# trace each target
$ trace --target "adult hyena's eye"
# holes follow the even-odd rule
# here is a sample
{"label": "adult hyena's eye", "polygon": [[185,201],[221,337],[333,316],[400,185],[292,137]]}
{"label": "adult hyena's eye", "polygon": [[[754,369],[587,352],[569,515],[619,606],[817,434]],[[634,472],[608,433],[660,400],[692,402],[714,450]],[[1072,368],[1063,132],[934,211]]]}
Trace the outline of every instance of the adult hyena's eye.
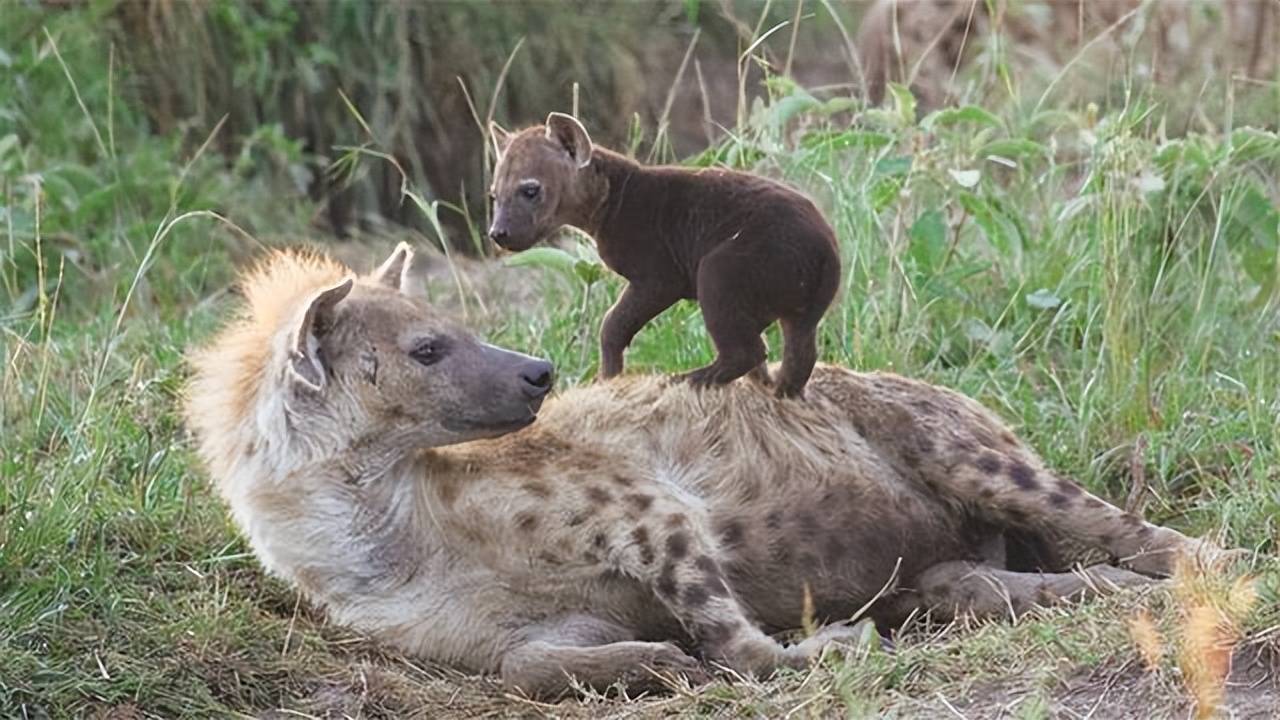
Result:
{"label": "adult hyena's eye", "polygon": [[520,185],[519,190],[520,194],[525,198],[529,200],[536,200],[540,195],[542,189],[540,183],[533,181],[528,181]]}

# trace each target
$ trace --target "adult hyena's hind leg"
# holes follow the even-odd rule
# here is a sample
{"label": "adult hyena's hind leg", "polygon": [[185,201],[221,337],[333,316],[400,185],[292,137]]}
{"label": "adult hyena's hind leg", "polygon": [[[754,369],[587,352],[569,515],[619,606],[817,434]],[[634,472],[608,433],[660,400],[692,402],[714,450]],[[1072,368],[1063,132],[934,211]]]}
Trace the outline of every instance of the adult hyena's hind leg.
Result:
{"label": "adult hyena's hind leg", "polygon": [[1197,555],[1204,559],[1215,559],[1223,553],[1210,543],[1188,537],[1174,530],[1156,525],[1121,509],[1090,493],[1077,483],[1049,472],[1038,457],[1023,445],[1006,429],[997,427],[988,433],[981,429],[971,437],[960,437],[956,440],[939,490],[989,515],[989,519],[1016,527],[1045,528],[1069,538],[1095,546],[1111,555],[1120,564],[1144,575],[1170,576],[1178,559],[1184,555]]}

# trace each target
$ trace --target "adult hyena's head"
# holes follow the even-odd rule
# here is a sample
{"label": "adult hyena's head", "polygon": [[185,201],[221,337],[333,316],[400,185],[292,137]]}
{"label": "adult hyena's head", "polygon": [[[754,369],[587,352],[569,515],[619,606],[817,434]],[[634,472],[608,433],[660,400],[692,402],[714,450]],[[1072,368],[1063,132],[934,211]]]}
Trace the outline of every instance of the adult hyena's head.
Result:
{"label": "adult hyena's head", "polygon": [[592,159],[592,143],[584,127],[573,116],[551,112],[544,125],[531,127],[516,133],[509,133],[495,124],[490,124],[490,134],[498,159],[491,188],[494,214],[488,235],[498,246],[514,251],[524,250],[547,238],[561,226],[582,220],[583,206],[588,200],[592,179],[584,173]]}
{"label": "adult hyena's head", "polygon": [[550,363],[479,342],[471,334],[436,314],[424,301],[404,292],[412,253],[403,243],[373,274],[357,278],[348,269],[326,258],[296,253],[276,253],[246,279],[243,287],[249,302],[248,314],[219,335],[208,349],[197,356],[187,411],[188,421],[200,439],[202,454],[217,475],[230,474],[226,464],[262,451],[280,458],[299,460],[341,456],[359,461],[362,449],[404,455],[414,451],[509,433],[532,423],[553,381]]}

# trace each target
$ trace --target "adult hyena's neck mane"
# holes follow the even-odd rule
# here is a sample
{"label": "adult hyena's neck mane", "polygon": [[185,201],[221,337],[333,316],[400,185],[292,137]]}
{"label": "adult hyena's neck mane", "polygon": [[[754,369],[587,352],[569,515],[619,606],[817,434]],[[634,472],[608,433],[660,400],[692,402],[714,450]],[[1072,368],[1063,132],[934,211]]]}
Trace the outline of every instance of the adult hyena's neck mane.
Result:
{"label": "adult hyena's neck mane", "polygon": [[311,294],[352,274],[348,268],[321,255],[300,251],[283,251],[272,254],[246,275],[239,286],[246,303],[239,317],[232,321],[204,348],[190,357],[194,372],[185,406],[186,421],[196,437],[199,453],[224,494],[243,468],[250,465],[268,473],[288,473],[292,459],[305,449],[296,437],[291,437],[281,379],[289,321]]}

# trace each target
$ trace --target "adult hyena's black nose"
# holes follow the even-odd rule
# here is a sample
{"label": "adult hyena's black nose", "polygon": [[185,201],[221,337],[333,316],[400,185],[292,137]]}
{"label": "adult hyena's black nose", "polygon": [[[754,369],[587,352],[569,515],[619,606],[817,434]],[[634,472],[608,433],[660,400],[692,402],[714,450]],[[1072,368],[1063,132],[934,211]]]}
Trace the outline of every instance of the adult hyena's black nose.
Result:
{"label": "adult hyena's black nose", "polygon": [[531,360],[520,369],[520,378],[523,391],[530,399],[539,399],[546,395],[553,386],[554,378],[553,366],[550,362],[542,360]]}
{"label": "adult hyena's black nose", "polygon": [[488,234],[490,239],[494,242],[501,245],[509,238],[509,232],[504,228],[500,228],[495,226],[490,228]]}

